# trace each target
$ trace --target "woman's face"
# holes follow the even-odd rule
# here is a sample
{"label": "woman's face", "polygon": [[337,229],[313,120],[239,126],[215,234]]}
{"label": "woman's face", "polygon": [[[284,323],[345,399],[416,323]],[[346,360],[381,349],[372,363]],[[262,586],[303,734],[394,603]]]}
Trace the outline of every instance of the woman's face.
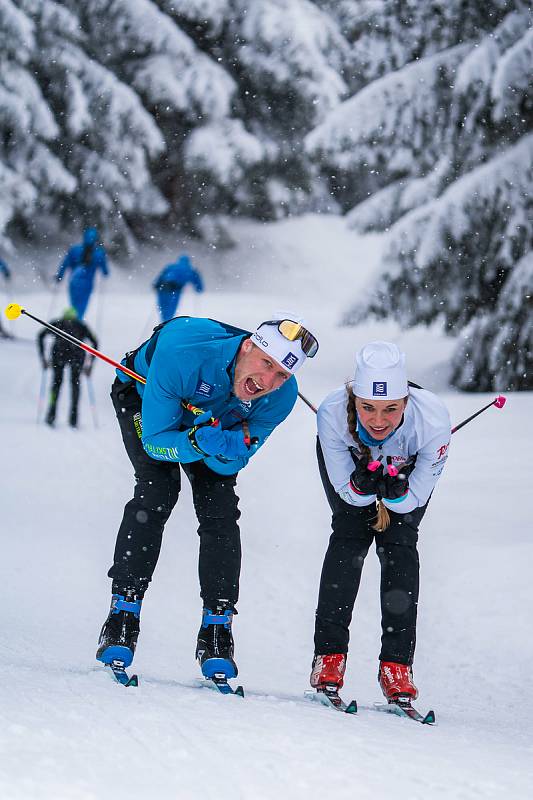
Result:
{"label": "woman's face", "polygon": [[400,423],[407,402],[407,398],[396,400],[367,400],[356,397],[355,402],[357,414],[360,421],[363,426],[374,439],[380,440],[384,439],[397,428]]}

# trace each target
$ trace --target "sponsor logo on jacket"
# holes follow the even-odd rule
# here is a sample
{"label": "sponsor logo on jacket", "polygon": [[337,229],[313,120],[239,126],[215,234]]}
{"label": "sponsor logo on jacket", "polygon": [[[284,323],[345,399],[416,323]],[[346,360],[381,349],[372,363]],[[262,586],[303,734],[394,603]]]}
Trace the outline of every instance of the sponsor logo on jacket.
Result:
{"label": "sponsor logo on jacket", "polygon": [[211,397],[214,389],[214,386],[208,383],[200,378],[196,387],[195,393],[201,395],[205,397]]}

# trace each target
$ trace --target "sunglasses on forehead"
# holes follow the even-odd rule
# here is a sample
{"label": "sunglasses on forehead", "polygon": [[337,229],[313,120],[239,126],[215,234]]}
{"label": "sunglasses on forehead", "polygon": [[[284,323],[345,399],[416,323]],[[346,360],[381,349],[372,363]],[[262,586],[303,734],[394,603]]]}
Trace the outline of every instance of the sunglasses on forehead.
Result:
{"label": "sunglasses on forehead", "polygon": [[282,320],[271,320],[262,322],[260,327],[264,325],[277,327],[278,331],[289,341],[293,341],[300,340],[303,352],[307,357],[312,358],[316,355],[319,346],[316,338],[300,323],[287,319]]}

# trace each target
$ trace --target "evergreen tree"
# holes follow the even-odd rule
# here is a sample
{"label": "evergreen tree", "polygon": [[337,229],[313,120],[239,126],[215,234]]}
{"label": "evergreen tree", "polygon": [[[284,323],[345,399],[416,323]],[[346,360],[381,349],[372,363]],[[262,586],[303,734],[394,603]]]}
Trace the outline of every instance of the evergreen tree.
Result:
{"label": "evergreen tree", "polygon": [[[335,110],[306,140],[310,153],[329,169],[342,170],[349,176],[372,173],[365,186],[371,197],[355,206],[347,218],[360,231],[391,229],[383,257],[384,273],[375,289],[345,319],[352,322],[370,314],[395,317],[401,324],[411,325],[443,318],[448,332],[456,334],[466,326],[477,333],[476,345],[468,349],[471,366],[463,371],[457,365],[466,351],[462,344],[455,360],[454,379],[460,388],[480,389],[488,385],[503,391],[502,381],[524,387],[525,376],[509,373],[509,362],[519,369],[519,361],[508,357],[511,340],[505,347],[500,334],[490,357],[482,358],[479,342],[501,327],[502,314],[512,312],[515,326],[522,319],[500,295],[507,285],[514,285],[513,271],[531,249],[533,234],[530,193],[533,157],[531,75],[533,44],[530,7],[519,0],[469,5],[463,27],[457,27],[458,14],[466,8],[462,2],[449,3],[437,36],[431,36],[422,55],[371,82]],[[417,4],[397,3],[386,4],[388,11]],[[394,26],[391,18],[377,30]],[[446,36],[450,19],[454,23]],[[479,378],[487,367],[491,372]]]}
{"label": "evergreen tree", "polygon": [[[10,95],[15,80],[21,85],[13,110],[1,123],[9,141],[0,154],[6,184],[13,177],[13,190],[3,207],[0,228],[30,225],[38,212],[47,209],[60,225],[94,223],[102,227],[106,241],[132,248],[134,235],[142,235],[148,217],[158,217],[168,223],[200,228],[205,215],[246,214],[270,218],[330,202],[327,185],[316,178],[318,172],[303,150],[302,139],[340,100],[347,87],[342,75],[349,49],[334,20],[310,0],[211,0],[18,0],[0,0],[0,19],[6,40],[2,53],[2,88]],[[46,122],[28,123],[25,115],[46,114]],[[33,180],[36,164],[45,175]]]}
{"label": "evergreen tree", "polygon": [[0,182],[2,186],[0,201],[0,245],[7,249],[11,246],[10,238],[4,231],[14,219],[21,225],[29,226],[35,212],[53,210],[55,204],[64,196],[71,196],[76,186],[76,179],[53,153],[53,143],[59,135],[59,129],[53,113],[34,76],[31,61],[37,44],[34,21],[23,5],[18,7],[10,0],[0,0]]}

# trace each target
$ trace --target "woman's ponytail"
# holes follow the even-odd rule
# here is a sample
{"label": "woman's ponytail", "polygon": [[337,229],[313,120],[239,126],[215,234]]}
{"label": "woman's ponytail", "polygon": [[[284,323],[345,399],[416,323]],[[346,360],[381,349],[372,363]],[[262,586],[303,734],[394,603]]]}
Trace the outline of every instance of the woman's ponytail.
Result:
{"label": "woman's ponytail", "polygon": [[[371,454],[370,448],[362,443],[357,433],[357,419],[355,403],[355,396],[351,384],[347,381],[346,388],[348,397],[347,404],[347,417],[349,432],[357,445],[362,456],[367,457],[370,462]],[[377,532],[383,532],[390,526],[390,517],[387,509],[381,500],[376,500],[377,514],[376,519],[371,528]]]}

